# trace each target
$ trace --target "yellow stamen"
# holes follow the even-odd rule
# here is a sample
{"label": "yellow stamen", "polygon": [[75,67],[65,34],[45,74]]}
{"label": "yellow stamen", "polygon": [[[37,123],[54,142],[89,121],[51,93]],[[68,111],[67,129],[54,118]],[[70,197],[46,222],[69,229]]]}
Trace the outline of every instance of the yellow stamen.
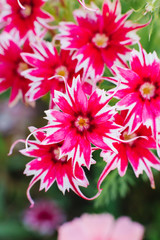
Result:
{"label": "yellow stamen", "polygon": [[126,130],[123,134],[124,140],[128,140],[132,139],[136,137],[136,134],[135,133],[129,134],[128,133]]}
{"label": "yellow stamen", "polygon": [[101,33],[103,34],[98,33],[93,37],[92,42],[99,48],[103,48],[107,47],[109,39],[106,35],[106,34]]}
{"label": "yellow stamen", "polygon": [[[61,66],[59,67],[55,70],[55,74],[58,75],[59,75],[65,78],[66,79],[67,79],[69,74],[67,68],[65,66]],[[60,77],[60,79],[61,79],[61,78]],[[62,78],[62,80],[63,80],[63,79]]]}
{"label": "yellow stamen", "polygon": [[155,94],[156,87],[155,89],[155,86],[151,83],[147,82],[145,83],[142,85],[141,85],[140,89],[139,89],[141,94],[143,98],[148,99],[152,98]]}
{"label": "yellow stamen", "polygon": [[82,131],[89,128],[89,119],[85,117],[79,116],[75,122],[75,126],[79,129],[78,130]]}
{"label": "yellow stamen", "polygon": [[25,70],[29,69],[28,68],[28,67],[27,63],[22,62],[21,61],[18,65],[17,71],[19,74]]}
{"label": "yellow stamen", "polygon": [[25,4],[24,9],[21,9],[21,13],[23,16],[24,17],[29,17],[31,15],[32,11],[32,7],[30,5],[26,5]]}
{"label": "yellow stamen", "polygon": [[[126,131],[123,133],[123,137],[125,141],[128,141],[128,143],[131,147],[133,145],[134,139],[137,135],[136,133],[128,134],[128,131]],[[129,140],[130,140],[133,139],[133,141],[130,141]]]}

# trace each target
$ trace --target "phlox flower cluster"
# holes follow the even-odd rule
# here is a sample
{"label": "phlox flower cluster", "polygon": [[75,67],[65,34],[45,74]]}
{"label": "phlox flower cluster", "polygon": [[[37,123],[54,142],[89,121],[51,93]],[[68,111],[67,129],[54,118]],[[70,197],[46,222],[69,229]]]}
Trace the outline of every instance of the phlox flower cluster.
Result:
{"label": "phlox flower cluster", "polygon": [[[79,0],[83,7],[73,12],[75,22],[61,22],[55,27],[54,17],[43,10],[44,0],[6,0],[1,7],[0,17],[2,21],[0,39],[0,94],[11,87],[11,93],[9,103],[12,107],[21,99],[26,104],[35,105],[36,100],[41,98],[48,93],[50,94],[49,110],[45,111],[47,124],[39,129],[30,126],[30,134],[26,140],[19,140],[26,143],[26,148],[19,151],[24,155],[33,158],[26,166],[24,173],[28,176],[33,176],[27,191],[27,195],[32,205],[34,203],[30,195],[30,189],[36,182],[40,180],[40,190],[45,189],[46,192],[55,181],[61,192],[72,190],[81,197],[87,199],[93,199],[101,193],[101,184],[110,172],[117,168],[120,176],[125,174],[129,163],[137,177],[145,171],[154,189],[155,185],[151,167],[160,170],[160,162],[158,157],[154,155],[151,149],[157,150],[159,155],[160,115],[160,61],[155,52],[147,54],[140,44],[137,30],[144,27],[150,23],[142,24],[131,22],[128,18],[132,14],[132,10],[122,15],[120,0],[104,0],[102,10],[93,4],[90,8],[85,6],[85,2]],[[86,196],[81,192],[81,187],[87,187],[89,183],[85,171],[85,167],[89,170],[94,163],[96,169],[96,159],[92,158],[92,153],[97,150],[101,150],[100,155],[107,164],[98,179],[97,186],[98,190],[96,196]],[[108,91],[98,88],[101,79],[115,84],[115,88]],[[109,69],[113,77],[104,77],[105,67]],[[130,48],[134,43],[139,43],[139,51]],[[109,105],[113,97],[119,100],[114,106]],[[47,40],[48,34],[54,30],[54,37],[50,37],[50,41]],[[31,135],[35,140],[30,140]],[[15,145],[13,144],[10,153]]]}

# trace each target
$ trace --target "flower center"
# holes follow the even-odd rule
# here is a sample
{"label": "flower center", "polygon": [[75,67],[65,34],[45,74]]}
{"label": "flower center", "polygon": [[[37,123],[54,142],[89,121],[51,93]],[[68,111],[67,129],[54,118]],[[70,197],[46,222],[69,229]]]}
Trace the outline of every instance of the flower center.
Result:
{"label": "flower center", "polygon": [[79,116],[75,122],[75,126],[77,127],[79,131],[83,131],[88,129],[90,125],[89,124],[89,119],[86,117]]}
{"label": "flower center", "polygon": [[107,34],[102,33],[104,34],[97,33],[92,39],[92,41],[95,45],[96,46],[99,48],[105,48],[108,44],[109,38],[105,35]]}
{"label": "flower center", "polygon": [[22,71],[23,73],[23,71],[28,69],[28,67],[27,63],[21,62],[18,64],[17,71],[20,75]]}
{"label": "flower center", "polygon": [[[55,74],[58,75],[62,76],[66,79],[68,79],[68,75],[69,75],[67,68],[65,66],[61,66],[57,68],[56,67]],[[61,78],[58,79],[63,81],[63,79]]]}
{"label": "flower center", "polygon": [[24,18],[29,17],[31,15],[32,11],[32,7],[29,5],[24,5],[24,9],[21,9],[21,13]]}
{"label": "flower center", "polygon": [[155,91],[156,89],[154,85],[151,83],[148,82],[144,83],[144,84],[140,86],[139,90],[143,98],[148,99],[149,99],[155,95]]}
{"label": "flower center", "polygon": [[[138,135],[136,133],[128,134],[128,131],[124,131],[123,136],[124,140],[128,141],[129,140],[133,139]],[[130,146],[133,144],[134,140],[129,142],[128,142]]]}
{"label": "flower center", "polygon": [[43,222],[46,221],[52,221],[53,216],[52,215],[49,211],[45,210],[47,211],[43,210],[40,212],[39,211],[37,218],[38,216],[38,220]]}
{"label": "flower center", "polygon": [[126,130],[123,134],[124,140],[129,140],[135,138],[137,135],[135,133],[129,134],[128,133]]}
{"label": "flower center", "polygon": [[66,155],[60,158],[59,159],[60,155],[60,148],[54,148],[52,152],[54,162],[55,161],[59,161],[63,162],[67,161],[67,156]]}

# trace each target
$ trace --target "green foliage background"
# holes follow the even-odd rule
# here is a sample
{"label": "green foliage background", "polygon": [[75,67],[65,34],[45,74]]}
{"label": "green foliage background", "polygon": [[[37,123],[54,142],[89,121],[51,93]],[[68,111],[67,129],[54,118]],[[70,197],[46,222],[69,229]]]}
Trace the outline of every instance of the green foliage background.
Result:
{"label": "green foliage background", "polygon": [[[34,199],[45,198],[51,198],[58,202],[66,214],[68,220],[80,215],[85,212],[94,213],[110,212],[116,217],[123,215],[129,216],[135,221],[142,223],[146,229],[144,240],[160,240],[160,174],[158,171],[154,171],[156,186],[155,190],[151,189],[149,181],[145,174],[138,179],[135,176],[130,166],[128,167],[127,173],[124,177],[120,177],[116,170],[110,173],[102,185],[103,191],[99,198],[93,201],[86,201],[81,199],[72,192],[68,193],[64,196],[57,188],[55,183],[47,193],[38,191],[38,182],[31,192]],[[13,142],[20,134],[17,129],[17,134],[11,132],[7,134],[0,133],[0,240],[7,240],[21,239],[34,240],[56,239],[56,233],[50,237],[43,237],[37,233],[28,230],[23,226],[22,219],[24,209],[29,208],[29,203],[26,197],[26,190],[31,178],[24,176],[23,173],[25,165],[30,159],[19,154],[17,147],[11,157],[7,156],[10,147]],[[160,58],[160,1],[154,1],[152,12],[146,12],[146,6],[147,2],[143,0],[121,0],[122,8],[123,13],[133,8],[134,12],[130,18],[133,22],[146,23],[152,18],[151,23],[146,27],[138,32],[141,39],[140,42],[147,52],[151,52],[156,51]],[[77,0],[48,0],[44,8],[54,16],[55,20],[54,24],[56,25],[61,21],[74,21],[72,11],[80,6]],[[43,119],[45,111],[48,107],[48,96],[38,101],[35,110],[36,114],[29,120],[25,118],[24,125],[24,129],[23,135],[25,139],[29,132],[26,128],[31,125],[38,127],[43,126],[47,122]],[[91,183],[88,189],[81,190],[89,196],[93,196],[96,191],[96,182],[105,164],[99,156],[100,152],[98,151],[92,155],[97,162],[96,167],[93,165],[90,172],[85,171]],[[0,104],[9,96],[9,91],[0,96]],[[108,90],[111,86],[104,81],[99,87]],[[55,32],[51,32],[47,35],[46,39],[50,41]],[[103,0],[95,0],[94,2],[101,8]],[[107,68],[105,74],[109,74]],[[24,148],[20,144],[19,149]],[[152,4],[151,0],[147,4]],[[92,1],[86,1],[88,4]],[[7,111],[11,111],[9,107]]]}

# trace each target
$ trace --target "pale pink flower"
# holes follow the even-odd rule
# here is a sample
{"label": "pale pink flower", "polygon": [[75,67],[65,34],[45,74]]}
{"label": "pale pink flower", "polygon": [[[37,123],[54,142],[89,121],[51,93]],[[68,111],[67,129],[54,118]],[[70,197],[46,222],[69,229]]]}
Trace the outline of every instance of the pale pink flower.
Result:
{"label": "pale pink flower", "polygon": [[147,128],[146,126],[141,124],[137,130],[131,133],[128,132],[128,127],[125,126],[124,121],[128,111],[122,111],[121,115],[117,115],[115,122],[120,125],[124,126],[124,130],[121,133],[121,140],[113,145],[117,149],[117,153],[110,150],[110,149],[101,151],[101,156],[107,164],[102,173],[99,179],[98,184],[98,190],[102,182],[109,173],[113,170],[117,168],[120,176],[123,176],[126,172],[129,162],[133,169],[136,176],[137,177],[145,171],[150,180],[151,186],[153,189],[155,186],[154,180],[151,168],[152,167],[160,171],[160,162],[158,158],[152,153],[150,149],[156,149],[156,142],[152,135],[151,128]]}
{"label": "pale pink flower", "polygon": [[113,148],[113,143],[118,136],[118,132],[121,128],[114,123],[114,114],[117,112],[111,107],[108,104],[111,98],[106,96],[104,91],[98,89],[94,91],[88,99],[82,88],[82,84],[78,76],[77,78],[73,79],[72,87],[70,88],[66,83],[66,94],[56,91],[54,101],[56,105],[60,108],[60,111],[52,110],[46,111],[48,121],[49,121],[48,125],[40,129],[47,132],[47,136],[43,142],[45,144],[51,144],[59,142],[64,141],[62,148],[61,146],[62,155],[69,154],[73,157],[74,165],[77,161],[80,165],[83,164],[89,168],[91,163],[91,143],[97,147],[104,149],[109,146],[109,147]]}
{"label": "pale pink flower", "polygon": [[132,222],[130,218],[126,217],[121,217],[115,221],[112,215],[105,213],[107,214],[83,214],[81,217],[73,219],[71,222],[64,223],[63,225],[59,227],[58,232],[58,240],[113,240],[141,240],[143,239],[144,231],[144,227],[140,224],[136,222]]}
{"label": "pale pink flower", "polygon": [[74,58],[78,59],[78,68],[84,68],[85,73],[91,76],[91,78],[97,77],[102,75],[104,70],[104,63],[109,68],[117,61],[125,65],[126,65],[126,61],[129,57],[128,53],[132,50],[126,47],[137,42],[139,39],[135,32],[136,30],[145,26],[146,25],[142,25],[136,24],[126,20],[132,12],[132,10],[121,16],[121,8],[119,0],[114,0],[112,3],[111,0],[106,0],[108,1],[104,1],[102,13],[98,10],[94,11],[76,10],[74,12],[74,17],[77,23],[77,24],[70,22],[61,22],[59,27],[60,33],[57,37],[61,41],[61,45],[62,49],[76,50]]}
{"label": "pale pink flower", "polygon": [[53,21],[53,17],[48,13],[41,9],[45,2],[45,0],[20,0],[18,3],[18,0],[6,0],[7,3],[9,8],[5,15],[3,16],[2,20],[6,22],[5,29],[5,30],[13,35],[17,35],[18,34],[21,39],[26,37],[27,35],[31,33],[35,35],[37,34],[37,29],[41,28],[39,27],[47,28],[49,27],[48,23],[52,21]]}
{"label": "pale pink flower", "polygon": [[0,130],[1,136],[8,136],[14,140],[20,137],[24,138],[25,136],[26,130],[26,126],[32,122],[33,122],[33,119],[35,119],[38,111],[34,111],[36,110],[32,108],[25,108],[23,103],[20,102],[13,107],[12,108],[8,108],[8,101],[7,99],[3,100],[1,98],[0,105]]}
{"label": "pale pink flower", "polygon": [[[27,163],[26,168],[24,172],[27,176],[34,175],[30,183],[27,191],[27,195],[32,207],[34,203],[30,195],[30,189],[36,182],[40,180],[40,190],[45,189],[46,192],[56,180],[57,186],[64,194],[66,190],[72,189],[78,195],[85,198],[81,192],[79,186],[88,187],[88,181],[82,168],[77,162],[75,166],[75,169],[73,169],[73,164],[72,159],[68,155],[62,156],[60,155],[62,146],[63,147],[64,143],[60,142],[55,144],[42,144],[43,140],[46,138],[46,134],[35,129],[31,128],[32,133],[36,140],[30,140],[27,142],[29,146],[25,149],[19,151],[23,154],[30,157],[35,157],[31,162]],[[11,147],[13,148],[15,144]],[[12,152],[12,148],[10,152]]]}
{"label": "pale pink flower", "polygon": [[25,211],[23,215],[23,222],[24,224],[29,230],[36,231],[42,235],[52,235],[57,229],[59,225],[63,223],[65,219],[64,215],[58,205],[53,201],[45,199],[37,200],[33,208],[30,208]]}
{"label": "pale pink flower", "polygon": [[125,68],[117,67],[117,75],[115,78],[109,79],[115,83],[121,81],[121,84],[118,91],[116,92],[115,97],[117,97],[121,100],[117,103],[117,108],[120,110],[127,109],[129,110],[124,123],[129,129],[129,134],[137,129],[140,125],[142,123],[148,127],[151,127],[154,138],[157,140],[157,136],[160,131],[160,70],[160,61],[157,56],[156,52],[147,54],[145,50],[140,46],[140,52],[133,50],[132,52],[132,56],[130,60],[130,68]]}
{"label": "pale pink flower", "polygon": [[22,58],[21,55],[22,52],[29,51],[31,52],[32,50],[29,46],[29,42],[30,41],[26,40],[22,48],[19,45],[16,41],[11,38],[11,36],[5,33],[4,34],[2,33],[0,37],[0,93],[2,93],[8,89],[9,88],[11,88],[11,93],[9,103],[12,106],[16,104],[18,100],[22,98],[25,103],[29,102],[28,101],[28,97],[27,99],[26,94],[29,89],[29,83],[32,82],[28,79],[23,77],[21,73],[26,69],[28,68],[28,64],[25,63]]}

